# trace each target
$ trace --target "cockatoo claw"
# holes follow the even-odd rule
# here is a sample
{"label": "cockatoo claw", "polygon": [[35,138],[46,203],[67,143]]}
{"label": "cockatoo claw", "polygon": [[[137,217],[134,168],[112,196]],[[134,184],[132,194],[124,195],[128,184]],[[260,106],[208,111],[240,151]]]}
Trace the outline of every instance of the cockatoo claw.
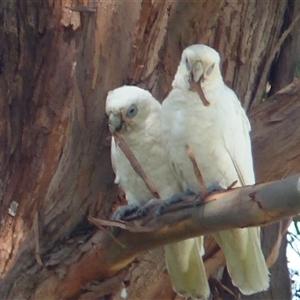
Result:
{"label": "cockatoo claw", "polygon": [[173,195],[173,196],[165,200],[157,210],[155,214],[155,217],[158,217],[162,215],[166,209],[168,207],[183,200],[184,197],[195,195],[195,193],[188,189],[185,192]]}
{"label": "cockatoo claw", "polygon": [[116,211],[114,213],[112,217],[112,221],[113,220],[119,221],[125,218],[138,210],[140,206],[139,206],[135,204],[129,204],[131,205],[126,205],[118,207]]}
{"label": "cockatoo claw", "polygon": [[209,195],[213,193],[218,192],[225,191],[226,189],[222,187],[219,183],[215,183],[211,184],[209,187],[208,185],[207,191],[207,195]]}
{"label": "cockatoo claw", "polygon": [[217,183],[213,183],[208,187],[206,191],[206,195],[204,199],[203,200],[203,195],[202,197],[201,193],[197,194],[197,196],[194,203],[194,206],[197,207],[206,202],[205,199],[212,194],[216,193],[217,192],[225,191],[227,189],[224,189],[221,185]]}
{"label": "cockatoo claw", "polygon": [[144,206],[139,207],[138,211],[137,212],[138,217],[145,217],[148,213],[149,211],[152,206],[157,204],[157,203],[161,204],[162,202],[161,200],[155,199],[151,199],[151,200],[147,202]]}

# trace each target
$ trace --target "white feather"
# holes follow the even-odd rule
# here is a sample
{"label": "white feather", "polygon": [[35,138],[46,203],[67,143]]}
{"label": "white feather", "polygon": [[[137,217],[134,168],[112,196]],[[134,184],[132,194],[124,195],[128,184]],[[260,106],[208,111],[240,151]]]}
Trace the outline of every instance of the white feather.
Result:
{"label": "white feather", "polygon": [[[136,105],[138,112],[135,117],[129,120],[123,120],[125,123],[119,133],[120,133],[138,160],[147,175],[158,191],[162,199],[168,198],[182,190],[174,175],[169,162],[169,158],[162,138],[161,117],[161,105],[154,99],[150,93],[142,89],[131,86],[124,86],[111,91],[108,95],[106,105],[106,111],[108,115],[112,114],[121,115],[122,111],[127,111],[132,104]],[[195,299],[199,299],[208,296],[209,292],[206,276],[202,260],[202,238],[191,239],[165,246],[166,260],[168,269],[174,289],[179,294]],[[114,139],[112,137],[111,152],[111,157],[113,166],[116,176],[115,182],[120,184],[124,191],[129,204],[135,204],[142,205],[152,199],[152,196],[146,187],[143,181],[135,172]]]}
{"label": "white feather", "polygon": [[[199,186],[190,161],[185,150],[186,143],[191,147],[207,187],[216,182],[225,188],[231,185],[234,181],[238,180],[237,186],[255,184],[249,131],[250,125],[246,115],[235,93],[224,84],[219,67],[220,58],[216,51],[206,45],[193,45],[183,51],[182,58],[172,85],[173,89],[163,103],[162,108],[162,119],[163,133],[172,163],[183,186],[197,192],[199,191]],[[245,294],[251,294],[267,289],[269,285],[268,270],[261,250],[259,228],[252,228],[218,232],[214,236],[225,253],[228,270],[234,284]],[[204,106],[197,93],[190,90],[187,85],[193,63],[200,61],[204,67],[203,79],[201,83],[202,89],[210,105]],[[185,65],[191,66],[190,70]],[[210,72],[205,72],[210,68]]]}

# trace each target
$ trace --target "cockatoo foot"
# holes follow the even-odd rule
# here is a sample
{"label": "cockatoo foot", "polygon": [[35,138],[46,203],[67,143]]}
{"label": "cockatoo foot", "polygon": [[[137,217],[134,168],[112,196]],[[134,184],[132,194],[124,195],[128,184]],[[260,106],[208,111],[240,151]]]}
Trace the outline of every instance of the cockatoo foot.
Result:
{"label": "cockatoo foot", "polygon": [[214,183],[210,185],[207,189],[207,195],[210,195],[217,192],[225,191],[226,189],[221,186],[221,185],[217,183]]}
{"label": "cockatoo foot", "polygon": [[[205,198],[217,192],[225,191],[227,189],[225,189],[220,185],[217,183],[212,183],[207,189],[206,193],[207,193]],[[205,200],[201,194],[202,193],[198,193],[194,203],[194,206],[200,206],[200,205],[205,203]]]}
{"label": "cockatoo foot", "polygon": [[204,203],[204,202],[200,193],[198,193],[195,200],[194,205],[196,207],[197,207]]}
{"label": "cockatoo foot", "polygon": [[118,207],[116,211],[114,213],[112,217],[112,221],[113,220],[119,221],[125,218],[131,214],[137,211],[141,207],[135,204],[129,204],[131,205],[126,205]]}
{"label": "cockatoo foot", "polygon": [[156,199],[152,199],[149,201],[144,205],[140,207],[139,208],[137,212],[137,216],[140,217],[145,217],[148,213],[150,209],[153,205],[161,204],[163,202],[160,200]]}
{"label": "cockatoo foot", "polygon": [[173,195],[173,196],[167,199],[163,202],[162,203],[155,213],[156,218],[157,217],[162,215],[166,209],[168,207],[183,200],[184,197],[195,195],[195,193],[188,189],[185,192]]}

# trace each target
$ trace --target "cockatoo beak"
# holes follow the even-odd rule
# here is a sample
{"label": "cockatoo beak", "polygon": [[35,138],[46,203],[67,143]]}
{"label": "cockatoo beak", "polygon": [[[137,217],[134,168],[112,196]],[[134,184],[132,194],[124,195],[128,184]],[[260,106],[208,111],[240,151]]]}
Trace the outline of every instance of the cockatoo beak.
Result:
{"label": "cockatoo beak", "polygon": [[112,134],[113,134],[117,131],[119,131],[121,130],[123,125],[123,121],[121,115],[122,114],[118,114],[110,113],[108,123],[109,129]]}
{"label": "cockatoo beak", "polygon": [[191,72],[191,76],[189,82],[190,86],[190,90],[198,93],[199,97],[203,103],[204,106],[208,106],[211,104],[210,103],[205,96],[200,83],[204,81],[204,67],[201,61],[197,61],[192,65]]}
{"label": "cockatoo beak", "polygon": [[195,83],[199,83],[202,78],[202,77],[204,73],[204,67],[201,61],[197,61],[192,65],[191,72],[191,81],[192,79]]}

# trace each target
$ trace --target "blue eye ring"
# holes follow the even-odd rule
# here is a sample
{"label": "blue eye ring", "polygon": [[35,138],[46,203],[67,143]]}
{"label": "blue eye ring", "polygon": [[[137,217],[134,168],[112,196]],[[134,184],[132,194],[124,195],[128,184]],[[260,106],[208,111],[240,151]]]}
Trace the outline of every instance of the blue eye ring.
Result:
{"label": "blue eye ring", "polygon": [[136,104],[132,104],[128,109],[126,113],[126,117],[130,119],[131,119],[136,116],[138,112],[138,108],[137,108]]}

